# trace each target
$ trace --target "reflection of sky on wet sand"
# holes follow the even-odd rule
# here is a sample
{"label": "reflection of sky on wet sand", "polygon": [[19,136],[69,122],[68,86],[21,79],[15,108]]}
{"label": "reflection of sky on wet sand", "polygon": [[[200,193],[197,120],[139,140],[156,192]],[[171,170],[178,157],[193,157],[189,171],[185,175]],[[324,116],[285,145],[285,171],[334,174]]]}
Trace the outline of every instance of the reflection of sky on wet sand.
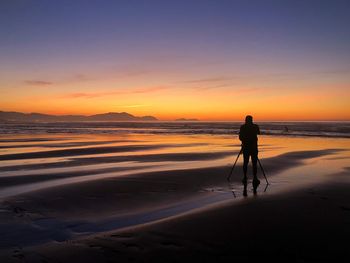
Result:
{"label": "reflection of sky on wet sand", "polygon": [[[152,171],[200,168],[231,165],[240,149],[240,143],[237,136],[217,135],[165,135],[132,134],[128,135],[84,135],[80,136],[48,135],[36,135],[29,137],[23,136],[7,136],[0,144],[6,150],[0,155],[60,150],[81,149],[118,146],[149,145],[153,146],[164,145],[164,147],[133,151],[113,152],[113,149],[106,153],[87,154],[75,156],[73,151],[72,155],[46,158],[31,159],[29,155],[28,159],[18,160],[10,160],[0,161],[0,168],[9,166],[37,164],[41,164],[44,168],[35,170],[26,169],[2,172],[1,177],[70,172],[74,176],[74,172],[84,170],[94,170],[118,167],[132,167],[136,171],[108,173],[108,177],[113,175],[118,176],[136,172],[143,172],[138,168],[147,165],[147,171]],[[336,173],[346,166],[348,160],[344,156],[350,156],[350,139],[327,138],[260,136],[259,141],[259,157],[264,164],[264,159],[274,157],[288,152],[330,149],[345,149],[349,150],[335,153],[331,156],[308,159],[304,161],[304,165],[293,169],[303,169],[315,174]],[[74,182],[81,180],[98,179],[106,177],[102,174],[92,175],[81,178],[70,178],[69,181]],[[196,158],[191,159],[191,153],[207,153],[214,157],[203,160]],[[180,160],[165,158],[163,161],[161,156],[169,154],[188,154]],[[154,161],[142,161],[143,155],[157,155]],[[104,157],[109,158],[117,157],[116,162],[110,161],[104,163]],[[62,163],[62,166],[49,167],[50,163]],[[117,161],[122,156],[130,157],[130,160]],[[238,170],[242,162],[242,156],[237,163]],[[76,166],[66,164],[74,161],[78,162]],[[214,158],[215,153],[222,153],[220,157]],[[14,148],[15,145],[25,145],[25,147]],[[10,149],[5,146],[12,146]],[[30,142],[25,142],[26,138]],[[84,161],[79,164],[79,160]],[[44,164],[49,164],[46,168]],[[31,143],[35,146],[30,147]],[[64,181],[69,180],[65,177]],[[18,140],[22,140],[19,144]]]}
{"label": "reflection of sky on wet sand", "polygon": [[[47,158],[31,158],[26,154],[27,159],[0,161],[0,198],[12,205],[39,212],[36,216],[40,220],[48,218],[46,229],[55,229],[55,221],[63,225],[63,230],[79,236],[148,222],[212,207],[225,202],[239,202],[243,200],[241,180],[242,174],[242,156],[240,157],[229,184],[226,178],[240,149],[240,143],[237,136],[217,135],[170,135],[131,134],[127,135],[83,135],[74,137],[61,135],[7,136],[0,144],[6,151],[0,155],[65,150],[65,156],[58,156]],[[349,166],[350,150],[350,139],[273,136],[259,136],[259,156],[270,184],[268,188],[258,167],[258,175],[261,181],[257,196],[274,195],[307,187],[313,187],[329,180],[337,180],[340,173],[345,173],[344,168]],[[100,154],[92,152],[84,154],[84,149],[104,147],[116,147],[121,145],[126,146],[144,145],[153,147],[139,149],[134,151],[116,151],[112,148]],[[251,187],[252,170],[250,165],[248,172],[249,183],[248,198],[254,198]],[[11,214],[5,206],[6,218],[11,221]],[[18,236],[15,232],[10,237],[17,241]],[[25,147],[5,147],[10,145],[25,145]],[[23,222],[22,228],[30,227],[27,222]],[[72,228],[72,222],[76,220],[80,221]],[[70,152],[70,148],[79,150]],[[11,138],[17,141],[10,142]]]}
{"label": "reflection of sky on wet sand", "polygon": [[[212,135],[153,135],[134,134],[130,135],[83,135],[79,137],[75,137],[60,135],[37,135],[40,139],[49,141],[35,142],[0,142],[1,147],[20,145],[26,145],[26,147],[10,148],[4,148],[1,155],[23,153],[46,151],[93,148],[98,147],[145,145],[167,145],[167,147],[153,149],[151,148],[144,151],[120,152],[115,153],[111,152],[98,154],[84,154],[83,157],[106,156],[140,155],[149,154],[174,153],[203,152],[211,152],[228,151],[232,150],[233,154],[240,149],[240,142],[236,135],[232,136]],[[289,137],[284,136],[280,137],[276,136],[260,136],[259,141],[260,158],[262,159],[293,151],[301,151],[327,149],[350,149],[350,139],[331,138]],[[73,156],[61,157],[55,157],[35,159],[27,159],[18,161],[14,160],[1,161],[0,166],[28,163],[38,163],[68,160],[75,156],[72,152]],[[85,143],[82,145],[64,147],[65,143],[69,145],[76,143]],[[2,139],[18,139],[19,136],[11,137],[9,136]],[[33,135],[29,138],[25,136],[21,135],[21,139],[33,139]],[[51,144],[58,145],[60,147],[46,147]],[[215,160],[219,165],[223,160]],[[180,145],[180,147],[172,147],[172,145]],[[36,146],[30,147],[31,143]]]}

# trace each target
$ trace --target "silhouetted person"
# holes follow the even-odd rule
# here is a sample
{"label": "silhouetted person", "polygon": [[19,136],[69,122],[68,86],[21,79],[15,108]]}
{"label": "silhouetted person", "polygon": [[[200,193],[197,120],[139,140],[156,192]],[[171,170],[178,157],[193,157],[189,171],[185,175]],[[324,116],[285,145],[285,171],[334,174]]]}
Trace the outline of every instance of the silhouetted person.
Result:
{"label": "silhouetted person", "polygon": [[258,150],[258,139],[257,135],[260,134],[259,126],[253,123],[253,117],[249,115],[245,117],[245,123],[240,127],[239,138],[241,140],[244,160],[243,164],[243,168],[244,176],[242,181],[244,185],[244,191],[243,193],[245,197],[247,194],[247,169],[250,157],[251,157],[253,168],[253,185],[254,193],[256,193],[256,190],[260,183],[259,179],[257,177],[257,172]]}

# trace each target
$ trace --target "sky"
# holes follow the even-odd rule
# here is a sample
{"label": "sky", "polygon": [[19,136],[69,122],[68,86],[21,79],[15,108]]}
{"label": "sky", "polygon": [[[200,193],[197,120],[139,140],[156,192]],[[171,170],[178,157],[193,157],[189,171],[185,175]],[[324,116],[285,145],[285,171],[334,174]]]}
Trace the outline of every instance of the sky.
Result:
{"label": "sky", "polygon": [[92,114],[110,112],[127,112],[137,116],[152,115],[161,120],[171,120],[179,118],[196,118],[202,120],[234,121],[244,119],[245,115],[250,114],[260,121],[280,120],[350,120],[350,12],[350,1],[284,0],[244,0],[178,0],[174,1],[162,0],[73,0],[47,1],[41,0],[0,0],[0,110],[6,111],[35,112],[54,114]]}

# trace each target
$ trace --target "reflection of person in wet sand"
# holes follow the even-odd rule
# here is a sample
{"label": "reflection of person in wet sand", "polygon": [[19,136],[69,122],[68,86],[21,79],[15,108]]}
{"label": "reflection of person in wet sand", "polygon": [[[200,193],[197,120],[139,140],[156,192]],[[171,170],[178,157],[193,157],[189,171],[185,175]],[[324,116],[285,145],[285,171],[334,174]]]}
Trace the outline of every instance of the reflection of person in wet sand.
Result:
{"label": "reflection of person in wet sand", "polygon": [[259,126],[253,123],[253,117],[249,115],[245,118],[245,123],[240,127],[239,138],[242,143],[242,149],[244,160],[243,164],[243,168],[244,176],[242,181],[244,185],[244,190],[243,195],[246,196],[247,194],[247,169],[250,157],[251,157],[253,168],[253,187],[255,194],[258,186],[259,186],[260,182],[257,176],[257,172],[258,150],[258,145],[257,143],[258,139],[257,135],[261,133],[260,132]]}

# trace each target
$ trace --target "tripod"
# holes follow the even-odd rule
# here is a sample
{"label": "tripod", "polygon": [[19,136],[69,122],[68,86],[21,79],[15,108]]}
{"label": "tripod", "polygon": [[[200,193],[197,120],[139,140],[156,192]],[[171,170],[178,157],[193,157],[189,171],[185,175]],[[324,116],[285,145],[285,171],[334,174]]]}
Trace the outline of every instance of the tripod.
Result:
{"label": "tripod", "polygon": [[[230,178],[237,162],[239,158],[239,157],[243,151],[243,147],[241,147],[241,149],[237,156],[237,157],[234,163],[229,175],[228,174],[227,180],[230,181]],[[267,184],[268,186],[269,184],[269,183],[266,177],[265,172],[263,168],[259,158],[257,159],[262,172]]]}

